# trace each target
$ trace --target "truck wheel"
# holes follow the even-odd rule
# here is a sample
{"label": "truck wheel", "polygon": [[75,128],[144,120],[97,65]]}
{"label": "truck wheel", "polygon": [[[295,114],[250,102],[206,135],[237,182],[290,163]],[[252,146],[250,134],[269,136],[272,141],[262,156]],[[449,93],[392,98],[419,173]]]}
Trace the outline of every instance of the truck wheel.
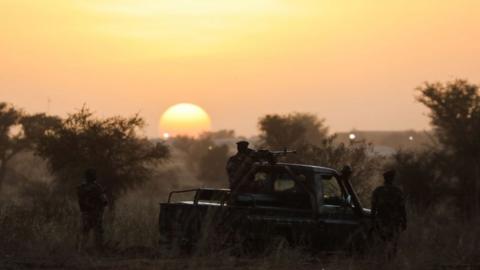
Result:
{"label": "truck wheel", "polygon": [[234,256],[250,256],[256,254],[258,254],[258,246],[259,248],[258,242],[251,238],[250,235],[237,232],[234,233],[233,232],[229,241],[229,246],[231,249],[231,254]]}
{"label": "truck wheel", "polygon": [[368,248],[368,243],[370,239],[368,236],[368,232],[367,232],[363,229],[359,229],[350,236],[347,243],[347,247],[349,255],[361,255],[365,254]]}
{"label": "truck wheel", "polygon": [[277,255],[281,254],[282,251],[291,247],[291,246],[290,242],[286,236],[280,235],[276,235],[267,241],[265,248],[265,253],[268,255]]}

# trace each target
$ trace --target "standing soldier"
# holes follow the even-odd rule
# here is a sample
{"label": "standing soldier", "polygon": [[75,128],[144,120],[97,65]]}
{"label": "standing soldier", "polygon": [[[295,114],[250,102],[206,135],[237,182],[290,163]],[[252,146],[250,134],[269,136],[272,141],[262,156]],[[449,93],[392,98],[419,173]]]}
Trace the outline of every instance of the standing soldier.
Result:
{"label": "standing soldier", "polygon": [[248,166],[253,160],[255,152],[254,150],[249,148],[249,143],[246,141],[238,141],[237,144],[237,153],[233,156],[228,159],[226,168],[229,179],[230,188],[233,189],[237,183],[237,181],[241,180],[242,173],[245,173],[245,171]]}
{"label": "standing soldier", "polygon": [[372,216],[375,228],[381,239],[387,243],[389,249],[387,254],[390,256],[396,253],[399,234],[401,230],[405,230],[407,226],[407,220],[406,215],[404,194],[400,189],[393,184],[396,173],[394,170],[389,170],[383,174],[384,180],[384,185],[376,188],[373,193],[372,198]]}
{"label": "standing soldier", "polygon": [[81,249],[85,247],[89,239],[89,233],[93,228],[95,235],[95,244],[98,249],[102,248],[103,244],[103,212],[108,203],[104,190],[96,181],[96,169],[87,169],[85,172],[85,182],[80,185],[77,189],[78,201],[81,213],[82,224],[81,239],[79,244]]}

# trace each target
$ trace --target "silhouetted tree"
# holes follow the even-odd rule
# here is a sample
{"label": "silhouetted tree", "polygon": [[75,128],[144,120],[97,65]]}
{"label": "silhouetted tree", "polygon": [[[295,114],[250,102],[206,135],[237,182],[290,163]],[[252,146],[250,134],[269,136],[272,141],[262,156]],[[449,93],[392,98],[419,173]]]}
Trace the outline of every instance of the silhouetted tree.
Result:
{"label": "silhouetted tree", "polygon": [[1,191],[7,170],[7,164],[13,157],[23,151],[32,150],[39,137],[43,135],[47,130],[59,123],[59,119],[55,117],[42,114],[28,115],[11,105],[4,103],[0,103],[0,189]]}
{"label": "silhouetted tree", "polygon": [[28,142],[32,148],[36,145],[45,134],[52,131],[57,128],[61,126],[62,122],[61,118],[57,116],[53,116],[47,115],[43,113],[31,115],[25,115],[21,118],[20,122],[22,127],[22,132],[24,137],[28,139]]}
{"label": "silhouetted tree", "polygon": [[297,148],[306,144],[320,145],[327,136],[328,128],[324,126],[324,119],[319,119],[315,114],[301,113],[291,113],[293,114],[281,115],[276,114],[272,115],[266,115],[259,120],[258,126],[260,130],[260,138],[262,146],[277,149],[283,149],[284,147],[293,148]]}
{"label": "silhouetted tree", "polygon": [[23,142],[21,134],[17,132],[17,134],[12,134],[13,128],[19,128],[20,120],[22,116],[22,112],[21,112],[12,106],[5,103],[0,103],[0,191],[6,174],[7,164],[12,157],[23,149]]}
{"label": "silhouetted tree", "polygon": [[193,137],[181,135],[172,138],[172,146],[176,149],[181,151],[182,152],[186,153],[190,151],[190,149],[192,146],[196,141],[197,140]]}
{"label": "silhouetted tree", "polygon": [[38,143],[37,153],[48,161],[49,167],[57,178],[57,188],[73,191],[73,187],[78,184],[84,170],[89,167],[96,168],[99,177],[99,181],[105,188],[112,201],[127,190],[135,187],[149,179],[152,167],[168,157],[169,151],[168,147],[161,142],[154,144],[146,138],[139,135],[138,131],[144,126],[144,120],[137,115],[129,118],[113,117],[101,119],[95,117],[86,107],[76,113],[69,115],[61,124],[43,135]]}
{"label": "silhouetted tree", "polygon": [[479,213],[480,207],[480,99],[478,91],[478,85],[469,83],[465,80],[455,80],[455,81],[444,83],[426,83],[417,89],[420,95],[416,98],[430,110],[429,114],[436,138],[440,144],[441,150],[445,156],[449,157],[450,162],[449,166],[445,170],[455,171],[456,175],[459,180],[457,187],[458,201],[461,208],[468,214]]}
{"label": "silhouetted tree", "polygon": [[198,165],[198,171],[197,176],[199,180],[208,185],[214,187],[220,187],[224,188],[228,187],[228,180],[225,168],[226,166],[226,161],[229,156],[229,147],[226,145],[220,145],[218,146],[214,145],[209,147],[207,152],[200,158]]}
{"label": "silhouetted tree", "polygon": [[407,195],[409,203],[418,210],[429,210],[433,207],[455,198],[453,191],[455,188],[449,180],[453,178],[454,172],[444,169],[450,166],[449,160],[440,152],[434,148],[429,149],[414,151],[407,151],[401,150],[394,154],[392,166],[398,171],[398,181]]}
{"label": "silhouetted tree", "polygon": [[206,132],[202,134],[197,138],[185,136],[178,136],[174,138],[172,143],[173,147],[181,152],[182,157],[186,164],[187,169],[193,171],[196,177],[203,183],[210,186],[223,187],[228,184],[227,176],[225,170],[226,162],[230,154],[230,149],[227,144],[235,140],[235,133],[231,130],[219,130],[221,131],[210,132]]}
{"label": "silhouetted tree", "polygon": [[259,123],[261,144],[265,147],[278,150],[287,147],[297,150],[297,154],[288,155],[281,160],[283,161],[323,166],[339,169],[348,164],[353,167],[352,183],[361,197],[367,202],[374,183],[373,179],[379,174],[379,171],[382,166],[383,158],[377,155],[370,144],[363,142],[357,142],[348,144],[336,143],[336,135],[332,136],[328,135],[328,128],[324,126],[323,120],[319,120],[317,116],[311,114],[296,113],[284,115],[268,115],[260,119]]}

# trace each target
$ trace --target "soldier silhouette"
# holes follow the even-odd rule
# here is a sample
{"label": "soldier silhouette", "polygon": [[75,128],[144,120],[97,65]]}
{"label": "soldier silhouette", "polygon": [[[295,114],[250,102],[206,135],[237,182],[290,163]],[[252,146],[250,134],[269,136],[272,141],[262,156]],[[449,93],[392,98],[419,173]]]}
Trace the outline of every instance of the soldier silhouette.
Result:
{"label": "soldier silhouette", "polygon": [[246,173],[246,170],[253,161],[254,160],[255,150],[249,148],[249,142],[245,141],[240,141],[236,143],[237,145],[237,153],[228,159],[226,167],[227,172],[229,179],[230,188],[232,189],[236,186],[237,182],[241,180],[243,173]]}
{"label": "soldier silhouette", "polygon": [[77,189],[78,201],[81,213],[82,228],[80,237],[79,248],[84,249],[89,239],[90,231],[94,230],[95,238],[95,244],[97,248],[103,248],[103,217],[104,209],[108,204],[104,189],[96,182],[97,176],[95,169],[88,169],[85,171],[84,178],[85,182],[80,185]]}
{"label": "soldier silhouette", "polygon": [[373,193],[372,198],[372,216],[375,230],[380,238],[388,245],[387,250],[387,255],[390,256],[396,253],[399,235],[401,231],[405,230],[407,226],[407,220],[405,206],[405,200],[404,195],[400,188],[394,186],[394,180],[397,173],[393,170],[389,170],[383,174],[384,180],[384,185],[376,188]]}

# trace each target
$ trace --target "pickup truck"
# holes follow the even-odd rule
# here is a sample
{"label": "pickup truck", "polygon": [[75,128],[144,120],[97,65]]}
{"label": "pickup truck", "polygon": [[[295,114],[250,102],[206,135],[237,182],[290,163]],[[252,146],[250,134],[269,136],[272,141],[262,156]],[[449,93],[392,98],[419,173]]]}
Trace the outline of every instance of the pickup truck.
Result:
{"label": "pickup truck", "polygon": [[[188,250],[214,245],[218,247],[231,246],[240,246],[244,251],[259,252],[278,244],[307,247],[312,250],[326,251],[353,250],[363,250],[369,239],[369,234],[372,227],[369,209],[363,208],[349,180],[349,174],[343,174],[333,169],[319,166],[284,163],[255,163],[234,190],[201,188],[170,192],[167,202],[160,204],[159,227],[161,245],[176,246]],[[190,193],[192,200],[175,201],[174,198]]]}

